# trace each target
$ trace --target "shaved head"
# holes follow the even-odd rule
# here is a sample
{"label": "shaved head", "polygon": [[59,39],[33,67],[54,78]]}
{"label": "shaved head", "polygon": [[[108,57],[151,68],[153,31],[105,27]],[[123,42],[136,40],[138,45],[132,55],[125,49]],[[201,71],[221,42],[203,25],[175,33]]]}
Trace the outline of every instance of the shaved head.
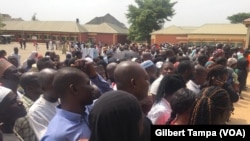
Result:
{"label": "shaved head", "polygon": [[198,64],[199,65],[197,65],[194,67],[195,69],[194,77],[193,80],[196,84],[201,85],[205,83],[207,76],[207,71],[205,67]]}
{"label": "shaved head", "polygon": [[108,77],[112,82],[115,81],[114,78],[114,71],[118,64],[114,62],[110,63],[109,63],[106,68],[107,73]]}
{"label": "shaved head", "polygon": [[200,65],[195,65],[195,70],[197,74],[204,74],[202,73],[206,72],[206,68]]}
{"label": "shaved head", "polygon": [[44,89],[45,89],[51,85],[52,85],[53,78],[57,71],[53,69],[49,68],[44,68],[46,69],[42,69],[39,73],[39,78],[38,78],[40,82],[41,87]]}
{"label": "shaved head", "polygon": [[39,77],[40,85],[43,91],[44,91],[43,95],[46,100],[49,99],[53,101],[54,102],[56,102],[58,99],[58,97],[54,92],[52,84],[54,77],[57,72],[56,70],[49,68],[44,68],[46,69],[42,69],[39,73]]}
{"label": "shaved head", "polygon": [[123,90],[131,93],[136,96],[138,100],[142,99],[147,96],[148,90],[149,85],[148,76],[147,72],[136,62],[130,61],[124,61],[120,63],[119,63],[116,68],[114,74],[115,81],[117,85],[117,89],[119,90]]}
{"label": "shaved head", "polygon": [[125,86],[126,87],[132,78],[138,77],[138,71],[140,71],[141,67],[138,63],[130,61],[124,61],[119,64],[115,70],[114,75],[117,85],[118,88],[121,88]]}
{"label": "shaved head", "polygon": [[107,70],[110,69],[115,69],[118,64],[114,62],[110,63],[107,65]]}

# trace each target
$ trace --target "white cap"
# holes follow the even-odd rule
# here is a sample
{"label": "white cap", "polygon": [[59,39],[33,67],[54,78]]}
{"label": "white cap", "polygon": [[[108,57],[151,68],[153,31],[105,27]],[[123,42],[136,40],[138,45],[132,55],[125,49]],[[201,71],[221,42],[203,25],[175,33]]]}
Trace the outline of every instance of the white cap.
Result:
{"label": "white cap", "polygon": [[89,57],[85,57],[84,59],[89,62],[93,62],[93,59]]}
{"label": "white cap", "polygon": [[11,92],[11,89],[1,86],[0,87],[0,104],[6,96]]}
{"label": "white cap", "polygon": [[162,67],[163,63],[163,61],[159,61],[156,63],[156,67],[159,69]]}
{"label": "white cap", "polygon": [[138,58],[135,57],[130,60],[134,62],[138,59]]}

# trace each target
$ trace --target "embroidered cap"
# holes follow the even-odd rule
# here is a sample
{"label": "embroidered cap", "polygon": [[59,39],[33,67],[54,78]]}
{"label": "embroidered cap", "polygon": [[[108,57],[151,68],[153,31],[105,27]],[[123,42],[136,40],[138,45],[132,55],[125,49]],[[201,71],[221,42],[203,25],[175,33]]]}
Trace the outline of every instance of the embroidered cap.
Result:
{"label": "embroidered cap", "polygon": [[145,69],[149,67],[154,66],[154,64],[151,60],[147,60],[147,61],[142,62],[140,65]]}

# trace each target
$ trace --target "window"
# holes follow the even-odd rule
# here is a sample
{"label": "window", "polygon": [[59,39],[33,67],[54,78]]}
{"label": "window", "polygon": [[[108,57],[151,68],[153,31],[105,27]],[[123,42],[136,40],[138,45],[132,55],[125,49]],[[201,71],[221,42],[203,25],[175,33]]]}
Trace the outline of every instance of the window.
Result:
{"label": "window", "polygon": [[61,38],[61,40],[65,41],[63,40],[67,39],[63,36]]}
{"label": "window", "polygon": [[208,45],[211,46],[215,46],[215,42],[209,42]]}
{"label": "window", "polygon": [[243,43],[237,43],[237,46],[235,47],[242,47],[243,45]]}

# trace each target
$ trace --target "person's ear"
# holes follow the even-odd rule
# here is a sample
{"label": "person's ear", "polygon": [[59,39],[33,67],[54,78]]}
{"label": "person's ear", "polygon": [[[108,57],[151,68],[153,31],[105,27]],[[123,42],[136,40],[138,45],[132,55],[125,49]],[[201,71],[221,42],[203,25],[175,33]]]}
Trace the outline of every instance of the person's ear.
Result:
{"label": "person's ear", "polygon": [[134,78],[132,78],[130,82],[133,88],[136,87],[136,83]]}
{"label": "person's ear", "polygon": [[77,91],[76,86],[75,88],[74,84],[70,84],[69,86],[71,91],[74,93],[78,92]]}

